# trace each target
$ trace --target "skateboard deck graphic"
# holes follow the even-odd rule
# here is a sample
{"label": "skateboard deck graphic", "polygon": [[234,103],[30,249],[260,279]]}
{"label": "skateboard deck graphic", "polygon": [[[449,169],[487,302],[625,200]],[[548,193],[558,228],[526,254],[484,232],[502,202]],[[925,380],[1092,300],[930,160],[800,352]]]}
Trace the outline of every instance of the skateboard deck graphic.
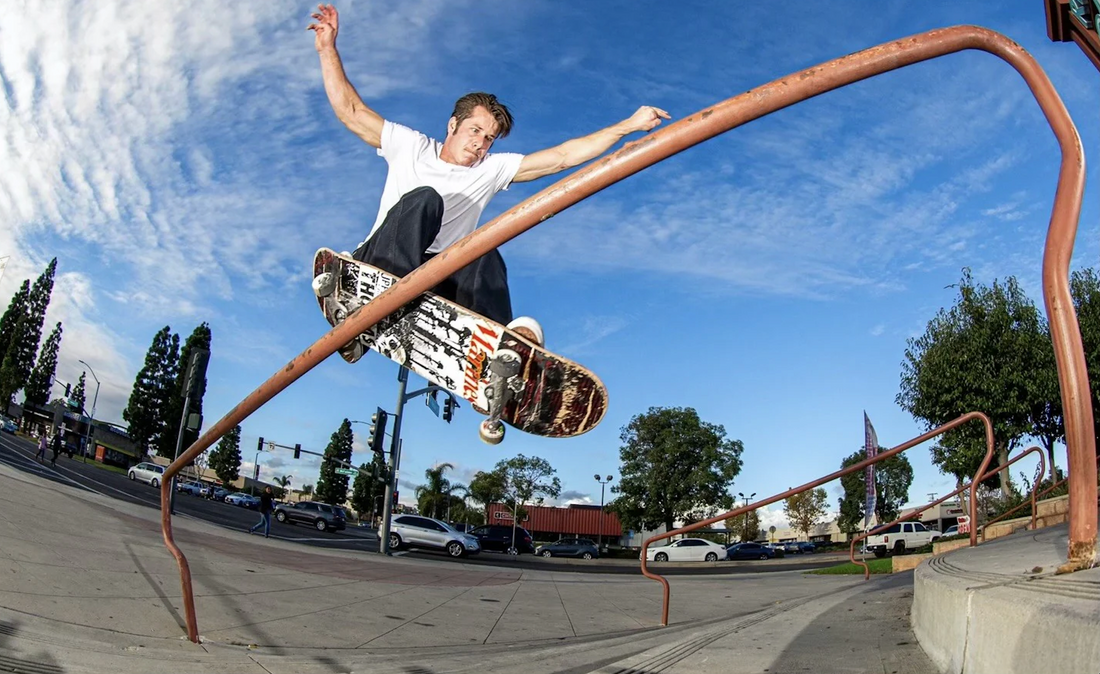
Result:
{"label": "skateboard deck graphic", "polygon": [[[607,408],[607,392],[599,378],[581,365],[545,350],[503,326],[437,295],[426,292],[339,350],[345,361],[354,362],[373,349],[471,403],[482,414],[499,413],[500,420],[524,432],[551,437],[572,437],[592,429],[602,420]],[[316,254],[313,267],[314,287],[323,314],[330,325],[335,325],[398,281],[395,275],[322,247]]]}

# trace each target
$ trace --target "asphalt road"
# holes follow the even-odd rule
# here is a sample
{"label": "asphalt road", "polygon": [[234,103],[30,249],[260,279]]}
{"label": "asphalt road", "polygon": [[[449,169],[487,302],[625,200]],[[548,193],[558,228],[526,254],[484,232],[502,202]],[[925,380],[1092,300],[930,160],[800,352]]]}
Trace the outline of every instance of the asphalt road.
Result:
{"label": "asphalt road", "polygon": [[[33,441],[0,431],[0,462],[20,471],[34,474],[45,479],[153,508],[160,509],[160,490],[89,462],[61,455],[53,467],[48,460],[52,453],[47,449],[47,462],[40,463],[34,459],[37,448]],[[625,560],[601,560],[586,562],[557,559],[546,560],[529,555],[514,556],[494,553],[486,553],[456,561],[440,552],[413,550],[396,553],[416,558],[537,570],[590,573],[639,574],[638,563]],[[319,547],[377,553],[379,540],[371,529],[352,526],[340,532],[321,532],[303,525],[282,524],[272,520],[271,537]],[[835,564],[838,560],[835,555],[817,555],[797,559],[675,566],[655,565],[651,567],[666,575],[702,575],[776,571],[806,570]],[[229,529],[245,531],[259,520],[257,511],[178,492],[175,501],[176,516],[197,518]]]}

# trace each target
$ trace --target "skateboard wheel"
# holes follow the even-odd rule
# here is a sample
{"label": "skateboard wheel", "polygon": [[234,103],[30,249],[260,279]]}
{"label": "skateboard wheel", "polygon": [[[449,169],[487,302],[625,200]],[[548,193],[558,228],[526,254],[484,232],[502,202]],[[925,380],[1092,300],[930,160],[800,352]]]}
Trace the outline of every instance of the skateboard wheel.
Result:
{"label": "skateboard wheel", "polygon": [[313,291],[317,297],[326,297],[332,293],[335,289],[335,275],[330,272],[323,272],[315,277],[312,282]]}
{"label": "skateboard wheel", "polygon": [[493,445],[499,444],[503,440],[505,433],[505,429],[504,424],[498,421],[483,420],[479,426],[479,435],[480,439],[488,444]]}

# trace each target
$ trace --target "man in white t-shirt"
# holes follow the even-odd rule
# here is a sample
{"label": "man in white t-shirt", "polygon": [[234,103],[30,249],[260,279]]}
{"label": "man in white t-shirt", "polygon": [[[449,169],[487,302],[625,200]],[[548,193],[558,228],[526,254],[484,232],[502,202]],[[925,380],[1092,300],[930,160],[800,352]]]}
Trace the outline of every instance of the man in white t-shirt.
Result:
{"label": "man in white t-shirt", "polygon": [[[389,167],[379,211],[371,231],[354,253],[354,257],[402,277],[476,228],[482,212],[493,196],[513,183],[530,181],[565,170],[596,158],[629,133],[651,130],[670,115],[652,106],[642,106],[628,119],[594,133],[533,154],[489,153],[494,141],[509,134],[513,123],[511,112],[491,94],[473,93],[458,99],[447,125],[447,135],[442,142],[383,118],[365,104],[347,78],[335,45],[339,17],[333,5],[319,5],[309,29],[315,31],[315,46],[319,54],[325,90],[339,120],[386,159]],[[505,263],[495,249],[459,271],[435,288],[435,292],[491,319],[514,328],[542,344],[542,330],[533,319],[522,317],[513,321]]]}

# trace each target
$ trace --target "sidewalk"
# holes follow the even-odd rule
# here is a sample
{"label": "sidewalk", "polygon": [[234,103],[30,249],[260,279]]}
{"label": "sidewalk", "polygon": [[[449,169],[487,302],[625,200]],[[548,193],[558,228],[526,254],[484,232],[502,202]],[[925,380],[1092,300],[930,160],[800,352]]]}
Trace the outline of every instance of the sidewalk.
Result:
{"label": "sidewalk", "polygon": [[177,565],[160,540],[158,512],[37,478],[0,465],[0,668],[36,672],[247,672],[376,670],[425,672],[433,661],[451,669],[462,661],[481,671],[555,671],[580,666],[586,672],[679,638],[738,617],[753,619],[763,611],[787,610],[839,591],[861,591],[859,577],[809,576],[794,572],[672,578],[671,627],[659,629],[661,586],[640,576],[615,576],[522,570],[317,549],[231,531],[189,518],[174,518],[176,538],[192,569],[201,646],[186,641]]}

